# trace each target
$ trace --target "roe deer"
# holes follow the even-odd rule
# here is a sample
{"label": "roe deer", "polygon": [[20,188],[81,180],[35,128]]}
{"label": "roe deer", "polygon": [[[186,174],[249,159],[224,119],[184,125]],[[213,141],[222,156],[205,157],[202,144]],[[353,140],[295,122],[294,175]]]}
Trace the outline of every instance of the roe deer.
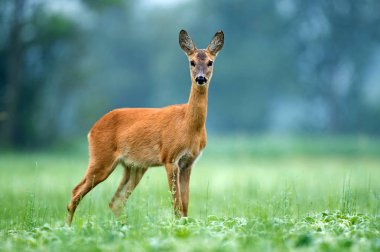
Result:
{"label": "roe deer", "polygon": [[116,217],[122,212],[126,201],[149,167],[165,165],[170,190],[173,196],[173,205],[176,215],[187,216],[189,197],[189,182],[192,165],[206,145],[206,131],[205,124],[207,112],[207,101],[208,89],[213,71],[213,63],[218,53],[222,49],[224,42],[224,35],[222,31],[217,32],[206,49],[197,49],[191,38],[186,31],[181,30],[179,34],[179,45],[187,55],[190,65],[191,89],[188,104],[174,105],[162,108],[124,108],[114,110],[108,113],[95,123],[88,135],[89,147],[89,165],[84,177],[72,191],[71,203],[66,207],[68,211],[67,224],[71,225],[74,213],[81,199],[90,191],[109,176],[118,164],[122,164],[124,171],[123,177],[109,205]]}

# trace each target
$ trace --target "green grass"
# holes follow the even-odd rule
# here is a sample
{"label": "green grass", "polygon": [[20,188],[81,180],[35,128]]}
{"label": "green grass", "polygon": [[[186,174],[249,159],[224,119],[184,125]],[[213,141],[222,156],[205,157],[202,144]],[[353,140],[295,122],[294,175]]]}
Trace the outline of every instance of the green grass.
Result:
{"label": "green grass", "polygon": [[72,227],[65,227],[66,205],[69,200],[72,187],[78,183],[85,171],[87,164],[87,151],[83,148],[78,151],[53,151],[42,153],[15,153],[9,152],[0,154],[0,251],[126,251],[268,251],[380,251],[380,143],[377,139],[349,138],[332,139],[308,138],[297,139],[237,137],[233,139],[211,138],[204,154],[193,170],[191,180],[189,217],[180,219],[173,217],[165,172],[163,168],[153,168],[148,171],[127,203],[126,214],[127,224],[123,224],[114,218],[107,205],[117,187],[121,174],[121,169],[117,169],[107,180],[92,191],[79,206]]}

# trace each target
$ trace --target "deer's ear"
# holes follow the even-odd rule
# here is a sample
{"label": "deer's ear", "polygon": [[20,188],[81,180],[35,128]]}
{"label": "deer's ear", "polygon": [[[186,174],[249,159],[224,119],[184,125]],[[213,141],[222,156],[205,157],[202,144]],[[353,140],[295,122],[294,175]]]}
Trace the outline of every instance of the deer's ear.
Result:
{"label": "deer's ear", "polygon": [[185,30],[181,30],[179,34],[179,42],[180,46],[184,52],[188,55],[191,55],[196,49],[196,48],[192,40],[188,34]]}
{"label": "deer's ear", "polygon": [[212,54],[216,56],[217,54],[222,48],[224,44],[224,35],[223,31],[218,31],[214,36],[207,48],[208,51]]}

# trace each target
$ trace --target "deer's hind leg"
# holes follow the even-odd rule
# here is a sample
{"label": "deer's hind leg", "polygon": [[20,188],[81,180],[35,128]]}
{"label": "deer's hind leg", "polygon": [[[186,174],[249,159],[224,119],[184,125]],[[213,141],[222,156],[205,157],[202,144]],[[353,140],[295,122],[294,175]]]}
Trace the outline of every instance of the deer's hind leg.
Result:
{"label": "deer's hind leg", "polygon": [[[122,214],[125,208],[125,204],[127,200],[140,181],[147,170],[149,168],[143,167],[135,167],[125,166],[125,171],[124,175],[116,192],[110,203],[110,207],[116,217],[120,217],[121,212]],[[125,192],[123,196],[121,192],[124,188],[125,186]]]}
{"label": "deer's hind leg", "polygon": [[123,176],[117,189],[109,204],[110,209],[112,210],[116,217],[117,216],[119,215],[119,210],[118,210],[122,196],[121,193],[124,189],[129,180],[131,173],[131,168],[122,163],[123,165],[124,171]]}
{"label": "deer's hind leg", "polygon": [[81,199],[97,185],[106,179],[112,172],[118,164],[118,160],[114,158],[108,158],[110,159],[94,160],[90,160],[88,168],[84,177],[77,186],[75,186],[72,192],[72,196],[70,204],[67,207],[68,213],[67,220],[67,224],[71,225],[72,221],[75,211],[81,200]]}

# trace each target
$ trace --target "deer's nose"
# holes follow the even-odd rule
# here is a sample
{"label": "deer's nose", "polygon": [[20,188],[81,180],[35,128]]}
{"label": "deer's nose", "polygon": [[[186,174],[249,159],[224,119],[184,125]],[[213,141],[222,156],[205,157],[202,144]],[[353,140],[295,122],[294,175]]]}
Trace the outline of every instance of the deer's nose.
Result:
{"label": "deer's nose", "polygon": [[202,85],[206,83],[207,82],[207,78],[203,76],[199,76],[195,78],[195,80],[198,84]]}

